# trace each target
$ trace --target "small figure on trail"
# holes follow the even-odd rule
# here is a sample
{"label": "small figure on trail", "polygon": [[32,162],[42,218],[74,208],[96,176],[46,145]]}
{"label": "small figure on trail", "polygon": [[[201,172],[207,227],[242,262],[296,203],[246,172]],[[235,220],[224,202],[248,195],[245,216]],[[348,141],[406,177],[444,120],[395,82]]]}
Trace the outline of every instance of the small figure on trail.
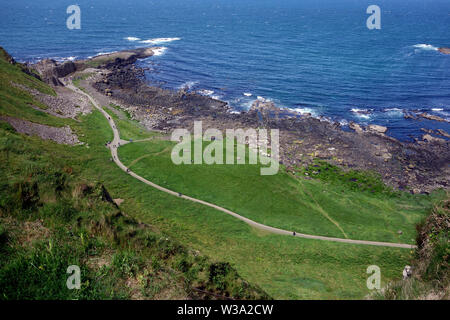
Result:
{"label": "small figure on trail", "polygon": [[128,169],[127,167],[126,172],[129,173],[130,171],[129,167]]}
{"label": "small figure on trail", "polygon": [[293,235],[294,236],[296,236],[296,232],[294,230]]}
{"label": "small figure on trail", "polygon": [[177,193],[179,194],[177,195],[181,197],[183,195],[181,193]]}

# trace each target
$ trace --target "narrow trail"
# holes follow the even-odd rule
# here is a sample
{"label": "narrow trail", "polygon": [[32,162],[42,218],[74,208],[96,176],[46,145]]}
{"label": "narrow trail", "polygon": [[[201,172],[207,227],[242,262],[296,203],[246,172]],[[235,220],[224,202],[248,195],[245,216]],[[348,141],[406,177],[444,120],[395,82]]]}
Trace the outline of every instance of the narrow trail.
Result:
{"label": "narrow trail", "polygon": [[[129,143],[131,142],[120,139],[119,132],[111,116],[104,110],[97,103],[88,93],[84,92],[76,87],[71,83],[66,83],[66,87],[76,92],[85,96],[91,101],[95,108],[99,110],[108,121],[109,124],[113,131],[114,138],[109,146],[113,160],[117,165],[120,168],[128,174],[138,180],[156,189],[179,198],[187,200],[207,206],[225,213],[243,221],[253,227],[276,234],[283,235],[293,236],[301,238],[337,242],[352,244],[368,245],[377,246],[411,249],[416,248],[416,246],[408,244],[384,242],[346,239],[313,235],[298,233],[294,235],[294,231],[289,231],[268,226],[249,219],[229,210],[205,201],[187,196],[182,194],[160,186],[138,175],[130,170],[119,160],[118,153],[118,147]],[[141,141],[145,141],[148,139],[144,139]]]}

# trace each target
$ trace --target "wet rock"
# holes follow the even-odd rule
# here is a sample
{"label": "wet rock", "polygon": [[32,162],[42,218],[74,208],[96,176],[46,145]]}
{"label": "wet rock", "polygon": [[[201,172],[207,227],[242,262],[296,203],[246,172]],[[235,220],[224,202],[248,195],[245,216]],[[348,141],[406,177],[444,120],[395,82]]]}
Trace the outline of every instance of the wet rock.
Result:
{"label": "wet rock", "polygon": [[424,118],[430,120],[442,122],[448,122],[447,120],[441,117],[434,115],[429,114],[424,112],[425,113],[420,113],[418,116],[422,118]]}
{"label": "wet rock", "polygon": [[445,137],[450,138],[450,134],[449,134],[445,131],[442,129],[437,129],[436,132],[437,130],[437,134],[438,134]]}
{"label": "wet rock", "polygon": [[373,125],[373,124],[368,126],[368,130],[372,132],[379,133],[383,134],[387,132],[388,128],[383,126],[377,125]]}
{"label": "wet rock", "polygon": [[423,134],[422,140],[432,143],[444,143],[447,142],[443,139],[442,138],[438,138],[434,137],[429,134],[425,134],[424,136]]}
{"label": "wet rock", "polygon": [[41,77],[45,82],[54,86],[64,86],[59,80],[59,78],[65,77],[70,74],[76,71],[77,68],[74,62],[70,61],[64,62],[66,63],[58,64],[55,60],[49,59],[44,59],[33,65],[33,68],[39,73]]}
{"label": "wet rock", "polygon": [[78,136],[74,134],[69,126],[61,127],[53,127],[45,125],[35,123],[24,120],[11,117],[0,116],[0,120],[8,122],[17,132],[26,134],[31,136],[35,135],[39,137],[44,140],[52,140],[60,144],[65,144],[74,145],[79,143]]}
{"label": "wet rock", "polygon": [[281,110],[280,109],[276,107],[274,102],[263,98],[262,97],[258,97],[258,99],[254,101],[250,109],[252,111],[259,111],[264,113],[271,112],[278,112]]}
{"label": "wet rock", "polygon": [[349,128],[357,132],[358,133],[363,133],[363,129],[362,128],[360,125],[353,122],[350,122],[349,124]]}

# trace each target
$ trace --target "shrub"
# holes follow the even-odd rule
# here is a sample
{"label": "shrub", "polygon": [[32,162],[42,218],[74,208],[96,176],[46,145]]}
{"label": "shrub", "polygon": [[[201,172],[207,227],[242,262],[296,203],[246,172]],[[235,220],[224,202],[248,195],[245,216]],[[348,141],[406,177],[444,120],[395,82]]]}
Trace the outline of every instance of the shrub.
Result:
{"label": "shrub", "polygon": [[15,202],[18,207],[25,210],[32,209],[36,209],[37,205],[38,205],[40,200],[38,184],[36,182],[22,181],[14,184],[13,188],[15,196]]}

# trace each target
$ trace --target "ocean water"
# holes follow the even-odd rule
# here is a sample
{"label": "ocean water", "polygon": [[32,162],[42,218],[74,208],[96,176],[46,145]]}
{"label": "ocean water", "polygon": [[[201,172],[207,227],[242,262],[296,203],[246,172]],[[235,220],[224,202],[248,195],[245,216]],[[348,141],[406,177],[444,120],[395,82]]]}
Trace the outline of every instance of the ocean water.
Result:
{"label": "ocean water", "polygon": [[[226,101],[237,110],[246,110],[258,96],[273,100],[278,106],[294,109],[300,113],[307,112],[346,124],[351,121],[389,126],[389,134],[403,140],[422,134],[420,128],[443,129],[450,132],[450,124],[425,120],[417,121],[403,119],[403,110],[421,110],[450,120],[450,56],[439,53],[436,49],[441,46],[450,47],[450,0],[306,0],[135,0],[131,1],[109,0],[67,0],[15,0],[1,3],[0,18],[0,44],[20,61],[32,61],[50,57],[58,60],[86,58],[101,53],[145,46],[161,46],[158,55],[140,62],[140,65],[150,67],[152,71],[147,73],[148,83],[174,89],[187,86],[203,93]],[[77,3],[81,9],[81,30],[67,30],[66,25],[66,7]],[[375,4],[381,7],[381,30],[369,30],[366,26],[367,6]]]}

